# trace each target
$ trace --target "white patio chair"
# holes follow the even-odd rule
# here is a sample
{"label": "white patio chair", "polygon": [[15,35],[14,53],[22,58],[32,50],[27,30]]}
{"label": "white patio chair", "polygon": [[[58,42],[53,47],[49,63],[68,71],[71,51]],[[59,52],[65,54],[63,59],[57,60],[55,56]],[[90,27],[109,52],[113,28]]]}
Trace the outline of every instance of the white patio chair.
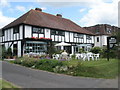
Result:
{"label": "white patio chair", "polygon": [[76,59],[81,59],[81,54],[74,54],[76,55]]}
{"label": "white patio chair", "polygon": [[100,54],[94,54],[95,61],[96,60],[98,60],[100,56]]}
{"label": "white patio chair", "polygon": [[55,54],[57,55],[53,54],[52,56],[54,60],[55,59],[58,60],[60,56],[59,54]]}
{"label": "white patio chair", "polygon": [[81,57],[83,60],[84,62],[86,60],[87,56],[87,54],[83,53],[82,52]]}
{"label": "white patio chair", "polygon": [[89,62],[91,57],[93,61],[94,59],[93,53],[87,53],[87,59]]}
{"label": "white patio chair", "polygon": [[71,59],[73,54],[68,55],[70,56],[70,60]]}

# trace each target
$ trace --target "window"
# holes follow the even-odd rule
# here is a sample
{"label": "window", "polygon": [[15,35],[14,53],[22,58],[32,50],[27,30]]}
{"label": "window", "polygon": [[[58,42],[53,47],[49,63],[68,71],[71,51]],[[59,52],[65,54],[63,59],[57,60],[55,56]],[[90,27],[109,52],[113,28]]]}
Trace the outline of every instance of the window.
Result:
{"label": "window", "polygon": [[78,34],[76,33],[75,32],[74,37],[78,37]]}
{"label": "window", "polygon": [[90,35],[86,35],[86,37],[89,41],[90,40],[92,39]]}
{"label": "window", "polygon": [[33,33],[43,34],[44,33],[44,29],[42,28],[33,27],[33,31],[32,29]]}
{"label": "window", "polygon": [[65,33],[66,32],[61,31],[58,32],[59,35],[63,35],[64,37]]}
{"label": "window", "polygon": [[19,33],[19,26],[15,26],[13,29],[13,33],[16,34],[14,33]]}
{"label": "window", "polygon": [[56,34],[55,30],[51,30],[51,34],[54,35]]}
{"label": "window", "polygon": [[107,32],[108,34],[111,33],[111,28],[107,28]]}
{"label": "window", "polygon": [[97,42],[99,42],[99,37],[97,37]]}
{"label": "window", "polygon": [[81,34],[79,34],[79,38],[83,39],[83,35]]}
{"label": "window", "polygon": [[75,32],[74,37],[77,37],[83,39],[83,34],[80,34],[76,33]]}
{"label": "window", "polygon": [[62,31],[51,30],[51,34],[54,35],[59,35],[64,36],[66,34],[64,33],[66,32]]}
{"label": "window", "polygon": [[25,51],[23,52],[28,53],[46,53],[47,51],[47,43],[45,42],[31,41],[27,41],[25,45]]}

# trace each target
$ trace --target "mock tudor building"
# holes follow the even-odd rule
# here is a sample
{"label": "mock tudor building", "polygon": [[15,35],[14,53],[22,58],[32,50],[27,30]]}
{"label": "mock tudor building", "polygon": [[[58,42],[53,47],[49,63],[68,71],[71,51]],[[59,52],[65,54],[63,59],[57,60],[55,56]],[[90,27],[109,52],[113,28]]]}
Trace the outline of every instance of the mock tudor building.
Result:
{"label": "mock tudor building", "polygon": [[117,31],[118,33],[118,27],[109,25],[110,24],[98,24],[96,25],[87,27],[83,27],[87,30],[90,31],[95,34],[95,41],[94,46],[103,47],[103,46],[107,46],[107,37],[112,36],[116,34]]}
{"label": "mock tudor building", "polygon": [[6,49],[10,47],[11,48],[13,53],[14,53],[19,57],[20,57],[25,54],[34,53],[46,53],[48,48],[46,47],[52,42],[55,44],[62,42],[65,42],[71,44],[71,46],[66,47],[69,53],[74,53],[78,51],[78,49],[82,47],[83,48],[88,49],[94,46],[94,34],[91,32],[81,27],[75,23],[68,19],[63,18],[62,15],[58,14],[57,15],[53,15],[43,12],[42,11],[40,8],[36,8],[35,10],[32,9],[14,21],[7,25],[1,29],[2,35],[0,38],[0,43],[2,43],[2,45],[6,47]]}

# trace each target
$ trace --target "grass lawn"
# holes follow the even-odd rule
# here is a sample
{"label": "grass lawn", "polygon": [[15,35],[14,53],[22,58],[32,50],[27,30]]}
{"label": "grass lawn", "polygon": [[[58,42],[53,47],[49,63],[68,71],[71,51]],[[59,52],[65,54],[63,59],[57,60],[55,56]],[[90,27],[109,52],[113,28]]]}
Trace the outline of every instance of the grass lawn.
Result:
{"label": "grass lawn", "polygon": [[0,88],[4,89],[5,88],[10,88],[10,90],[15,90],[13,89],[18,90],[19,90],[18,86],[14,85],[11,83],[5,80],[1,80],[0,78]]}
{"label": "grass lawn", "polygon": [[[78,74],[76,75],[81,76],[89,77],[102,78],[116,78],[118,75],[118,60],[116,59],[110,59],[110,61],[107,61],[107,59],[101,59],[97,61],[80,61],[80,65],[82,66],[78,67],[82,69],[78,69]],[[73,60],[69,62],[66,61],[66,62],[68,65],[72,65],[76,66],[78,62],[78,60]]]}

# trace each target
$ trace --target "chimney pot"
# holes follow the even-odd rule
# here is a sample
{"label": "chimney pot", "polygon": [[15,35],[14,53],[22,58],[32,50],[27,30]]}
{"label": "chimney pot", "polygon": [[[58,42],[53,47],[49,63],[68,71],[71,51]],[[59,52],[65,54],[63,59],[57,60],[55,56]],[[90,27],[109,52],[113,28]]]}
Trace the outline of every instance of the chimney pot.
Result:
{"label": "chimney pot", "polygon": [[62,17],[62,15],[60,14],[58,14],[55,16]]}
{"label": "chimney pot", "polygon": [[39,11],[43,11],[42,10],[41,8],[35,8],[35,10]]}

